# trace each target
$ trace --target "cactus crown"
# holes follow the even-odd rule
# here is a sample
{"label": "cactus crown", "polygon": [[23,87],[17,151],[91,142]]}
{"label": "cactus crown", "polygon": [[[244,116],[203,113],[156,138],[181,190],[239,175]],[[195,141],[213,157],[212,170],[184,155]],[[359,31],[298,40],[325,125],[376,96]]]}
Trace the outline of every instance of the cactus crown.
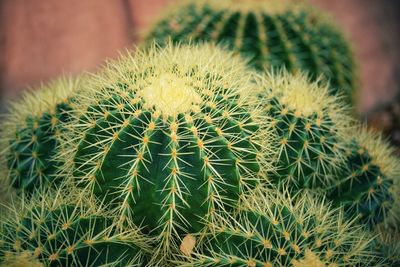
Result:
{"label": "cactus crown", "polygon": [[59,164],[54,158],[55,152],[57,149],[57,143],[56,136],[61,134],[60,123],[67,119],[65,113],[69,108],[71,101],[71,97],[76,90],[80,87],[80,79],[65,78],[61,78],[33,92],[29,92],[24,94],[21,100],[11,103],[10,111],[2,126],[1,135],[0,150],[2,155],[1,160],[2,169],[7,172],[2,176],[11,181],[7,182],[17,188],[21,188],[27,191],[31,191],[37,186],[53,181]]}
{"label": "cactus crown", "polygon": [[319,80],[314,82],[310,81],[309,77],[304,73],[291,74],[284,70],[277,71],[271,70],[265,76],[261,76],[261,85],[265,88],[269,89],[268,94],[269,92],[271,98],[278,98],[281,104],[283,105],[298,117],[311,117],[317,115],[320,117],[325,116],[329,116],[334,121],[336,128],[343,128],[343,125],[348,123],[349,119],[344,114],[346,114],[346,107],[343,103],[341,97],[335,96],[330,96],[326,85],[320,85]]}
{"label": "cactus crown", "polygon": [[256,105],[256,100],[250,75],[242,59],[211,45],[153,48],[146,52],[136,52],[135,57],[129,53],[118,61],[109,63],[103,73],[92,81],[91,89],[79,98],[79,108],[75,117],[76,121],[67,126],[72,134],[62,142],[69,145],[64,154],[71,157],[65,170],[74,169],[75,182],[114,204],[120,215],[121,221],[131,218],[135,224],[142,225],[146,231],[166,240],[163,244],[168,248],[171,235],[199,231],[208,223],[213,221],[216,212],[229,209],[236,204],[239,195],[259,182],[258,176],[261,172],[263,149],[260,140],[269,138],[267,132],[261,131],[262,125]]}
{"label": "cactus crown", "polygon": [[181,262],[179,266],[320,266],[334,266],[367,264],[375,257],[367,251],[370,240],[367,233],[363,232],[361,228],[345,220],[341,210],[328,208],[323,199],[317,199],[308,194],[299,194],[293,198],[286,191],[283,195],[275,190],[258,188],[250,194],[241,198],[240,208],[233,217],[224,215],[216,225],[215,233],[204,239],[199,245],[186,264]]}
{"label": "cactus crown", "polygon": [[[149,241],[139,234],[139,229],[132,227],[126,231],[121,231],[117,229],[113,215],[107,211],[105,206],[91,200],[75,189],[61,187],[56,190],[50,189],[35,191],[31,198],[17,201],[23,205],[19,207],[15,206],[9,208],[10,212],[5,220],[1,222],[0,257],[0,262],[22,266],[27,261],[35,262],[40,266],[97,266],[103,264],[110,266],[122,265],[139,266],[144,262],[144,254],[149,248]],[[72,191],[68,194],[64,194],[68,190]]]}
{"label": "cactus crown", "polygon": [[399,221],[398,215],[399,197],[400,163],[398,159],[394,154],[394,150],[387,142],[383,140],[382,136],[366,129],[365,127],[359,126],[357,130],[349,133],[349,143],[346,149],[346,168],[343,174],[343,179],[338,180],[333,186],[333,190],[330,195],[333,200],[339,204],[345,206],[347,212],[351,215],[358,214],[360,221],[372,228],[377,224],[382,222],[396,225]]}
{"label": "cactus crown", "polygon": [[324,188],[333,184],[335,180],[332,174],[338,171],[344,159],[340,149],[345,146],[345,130],[351,120],[346,114],[347,112],[339,97],[329,95],[327,87],[322,87],[316,82],[310,82],[308,77],[304,74],[299,73],[294,75],[290,74],[285,71],[276,72],[272,71],[265,76],[260,76],[256,84],[263,89],[259,96],[263,110],[268,118],[270,128],[278,135],[278,151],[274,165],[276,169],[269,177],[276,183],[280,183],[292,189],[313,188]]}

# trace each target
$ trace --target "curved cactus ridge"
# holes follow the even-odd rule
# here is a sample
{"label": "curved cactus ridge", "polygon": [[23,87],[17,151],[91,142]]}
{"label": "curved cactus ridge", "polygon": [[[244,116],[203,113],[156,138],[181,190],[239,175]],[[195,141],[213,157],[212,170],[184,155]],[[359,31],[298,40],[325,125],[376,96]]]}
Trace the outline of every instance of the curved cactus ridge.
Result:
{"label": "curved cactus ridge", "polygon": [[371,239],[368,233],[363,231],[361,227],[344,219],[342,210],[329,208],[324,200],[303,192],[293,197],[287,192],[281,193],[274,189],[258,188],[242,198],[239,206],[240,208],[233,216],[223,215],[215,226],[214,233],[203,238],[189,256],[182,256],[176,261],[178,266],[292,266],[296,267],[305,266],[366,266],[377,258],[368,250]]}
{"label": "curved cactus ridge", "polygon": [[25,192],[30,192],[36,188],[48,183],[53,182],[56,176],[58,166],[60,166],[60,162],[55,159],[58,143],[56,137],[61,134],[60,122],[64,122],[68,119],[65,113],[69,108],[72,94],[80,88],[80,79],[62,78],[41,87],[36,90],[25,93],[20,100],[11,103],[9,113],[2,124],[0,144],[1,160],[2,171],[7,172],[3,175],[14,188],[21,189]]}
{"label": "curved cactus ridge", "polygon": [[344,158],[341,148],[345,146],[345,131],[351,120],[347,113],[346,108],[339,97],[329,95],[327,87],[322,87],[316,82],[310,82],[307,76],[300,73],[293,75],[285,71],[272,71],[261,77],[255,82],[262,91],[259,96],[261,107],[267,118],[270,130],[277,135],[277,154],[273,162],[274,169],[268,176],[274,184],[281,185],[295,191],[306,188],[317,189],[324,189],[332,185],[335,181],[335,174],[339,171]]}
{"label": "curved cactus ridge", "polygon": [[366,129],[365,127],[359,126],[357,130],[350,133],[348,140],[349,143],[346,149],[346,167],[341,176],[344,179],[339,179],[333,187],[329,196],[337,205],[344,206],[346,212],[350,215],[357,215],[360,222],[373,228],[380,223],[398,225],[400,221],[398,213],[400,205],[400,190],[399,186],[400,180],[400,161],[394,154],[394,149],[383,139],[381,135]]}
{"label": "curved cactus ridge", "polygon": [[172,237],[183,233],[200,231],[212,221],[218,211],[226,211],[236,204],[240,194],[259,183],[263,155],[269,153],[260,144],[260,140],[269,138],[268,132],[259,130],[264,127],[257,111],[251,75],[242,59],[211,45],[174,47],[170,45],[164,48],[153,48],[146,52],[138,51],[125,55],[117,61],[109,63],[101,75],[94,79],[85,94],[79,97],[76,121],[67,126],[71,135],[66,137],[63,143],[71,145],[65,151],[65,156],[72,155],[66,170],[74,169],[75,181],[97,196],[113,204],[120,214],[121,222],[129,218],[152,235],[162,238],[167,250]]}
{"label": "curved cactus ridge", "polygon": [[104,205],[96,203],[77,191],[68,194],[64,193],[70,188],[62,188],[55,190],[48,190],[35,191],[30,199],[21,199],[22,206],[15,205],[9,208],[11,212],[1,222],[0,245],[0,263],[6,266],[97,266],[101,265],[114,266],[143,266],[145,259],[144,257],[149,248],[149,241],[139,233],[139,229],[132,227],[128,230],[123,231],[118,229],[113,215],[108,212]]}
{"label": "curved cactus ridge", "polygon": [[252,65],[258,69],[277,67],[284,67],[292,72],[307,71],[314,80],[321,76],[330,83],[330,93],[335,94],[339,93],[345,95],[347,101],[351,103],[356,85],[355,68],[351,50],[346,39],[338,28],[319,11],[301,1],[284,1],[280,0],[264,1],[248,0],[244,1],[232,0],[190,0],[173,7],[171,11],[154,24],[145,38],[145,43],[150,43],[154,40],[161,44],[170,39],[174,42],[179,43],[216,42],[249,58]]}

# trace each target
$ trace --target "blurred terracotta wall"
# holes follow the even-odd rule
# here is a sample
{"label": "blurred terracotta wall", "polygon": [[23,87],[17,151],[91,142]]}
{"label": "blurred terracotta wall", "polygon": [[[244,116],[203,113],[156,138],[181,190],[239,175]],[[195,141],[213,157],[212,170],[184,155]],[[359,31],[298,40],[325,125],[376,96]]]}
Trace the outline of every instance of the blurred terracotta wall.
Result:
{"label": "blurred terracotta wall", "polygon": [[372,111],[378,106],[387,103],[400,94],[400,36],[399,32],[400,20],[400,1],[396,0],[312,0],[310,1],[329,13],[351,39],[359,70],[360,86],[358,93],[359,105],[359,111],[363,114]]}
{"label": "blurred terracotta wall", "polygon": [[121,0],[110,1],[106,0],[75,0],[61,1],[41,0],[37,1],[25,0],[1,0],[1,40],[0,53],[2,57],[0,79],[0,85],[7,96],[13,95],[28,85],[32,86],[42,81],[46,81],[63,73],[69,73],[76,74],[83,70],[89,70],[95,68],[104,58],[116,56],[117,50],[127,45],[132,41],[129,33],[131,29],[130,12],[126,10],[125,2]]}
{"label": "blurred terracotta wall", "polygon": [[[171,0],[70,0],[66,1],[44,0],[0,0],[0,87],[3,97],[11,98],[27,86],[33,86],[64,73],[75,74],[85,70],[94,70],[107,58],[117,56],[119,51],[129,47]],[[361,87],[359,109],[364,112],[371,109],[378,103],[386,101],[396,94],[399,87],[399,35],[397,29],[399,21],[398,4],[393,0],[310,0],[329,12],[348,34],[353,42],[360,69]]]}

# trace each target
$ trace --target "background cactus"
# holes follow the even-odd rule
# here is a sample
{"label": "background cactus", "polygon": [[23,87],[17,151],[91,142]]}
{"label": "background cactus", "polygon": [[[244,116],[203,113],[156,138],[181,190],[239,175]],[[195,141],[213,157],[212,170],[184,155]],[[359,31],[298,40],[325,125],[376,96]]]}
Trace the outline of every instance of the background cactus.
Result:
{"label": "background cactus", "polygon": [[55,159],[58,142],[56,136],[61,134],[60,122],[67,121],[67,116],[65,113],[69,108],[72,95],[79,88],[80,84],[78,79],[64,78],[55,81],[33,92],[26,93],[21,100],[12,103],[9,114],[2,125],[1,134],[1,143],[0,148],[2,160],[2,168],[3,170],[2,179],[7,178],[12,186],[18,189],[22,189],[27,192],[31,191],[36,187],[40,186],[53,181],[56,176],[57,169],[60,165],[59,161]]}
{"label": "background cactus", "polygon": [[259,188],[250,194],[241,198],[239,211],[232,217],[224,214],[221,219],[215,226],[215,232],[207,237],[198,245],[198,249],[193,252],[191,257],[181,257],[187,260],[177,261],[179,266],[319,266],[366,266],[377,257],[367,250],[370,243],[369,235],[353,223],[344,220],[342,210],[329,208],[321,198],[317,199],[308,194],[300,194],[292,199],[287,191],[284,195],[274,190],[267,190]]}
{"label": "background cactus", "polygon": [[259,97],[262,109],[268,119],[268,124],[272,132],[276,133],[278,140],[277,154],[273,161],[274,171],[270,172],[268,176],[274,184],[279,184],[289,188],[294,191],[305,188],[318,189],[324,189],[334,183],[336,173],[340,170],[340,166],[344,160],[343,154],[340,149],[345,146],[344,138],[345,130],[351,119],[346,114],[346,109],[338,97],[329,96],[327,87],[320,87],[317,82],[310,83],[306,75],[300,74],[292,75],[283,71],[278,73],[271,72],[257,81],[257,85],[262,91]]}
{"label": "background cactus", "polygon": [[354,65],[352,55],[346,40],[341,33],[334,25],[311,6],[300,3],[305,1],[289,1],[273,0],[268,2],[251,0],[247,1],[227,0],[214,1],[210,0],[190,0],[174,8],[156,23],[152,27],[146,38],[146,42],[156,41],[161,44],[170,39],[175,42],[197,42],[210,41],[224,44],[227,48],[240,53],[250,58],[252,65],[259,69],[266,67],[286,67],[290,72],[307,71],[314,80],[322,75],[325,81],[330,80],[330,94],[340,93],[345,95],[348,102],[352,102],[355,83]]}
{"label": "background cactus", "polygon": [[346,167],[341,175],[342,179],[338,180],[329,196],[337,205],[344,206],[346,211],[350,215],[357,215],[360,222],[373,228],[380,223],[390,223],[394,225],[398,225],[400,219],[398,213],[399,201],[400,163],[398,159],[394,154],[394,149],[378,134],[372,132],[360,126],[357,131],[352,131],[346,151]]}
{"label": "background cactus", "polygon": [[45,190],[35,193],[31,199],[22,200],[22,207],[10,207],[11,212],[1,223],[0,250],[0,262],[6,266],[25,266],[28,261],[30,267],[36,263],[36,266],[97,266],[101,265],[114,266],[143,266],[145,252],[149,246],[148,240],[139,234],[139,230],[133,227],[126,231],[119,231],[116,226],[114,217],[106,211],[104,206],[95,203],[76,191],[66,195],[67,187],[59,190]]}
{"label": "background cactus", "polygon": [[198,46],[154,48],[149,51],[126,55],[116,62],[111,62],[101,74],[91,82],[87,92],[78,98],[76,118],[68,127],[70,135],[62,142],[70,146],[65,149],[65,155],[72,155],[66,170],[74,169],[75,181],[99,197],[114,204],[122,221],[130,218],[135,224],[143,226],[145,232],[161,237],[164,249],[169,249],[172,235],[199,231],[213,219],[218,211],[227,211],[236,204],[240,194],[257,184],[263,155],[259,140],[268,139],[268,135],[259,129],[262,123],[258,116],[250,76],[242,59],[212,46]]}

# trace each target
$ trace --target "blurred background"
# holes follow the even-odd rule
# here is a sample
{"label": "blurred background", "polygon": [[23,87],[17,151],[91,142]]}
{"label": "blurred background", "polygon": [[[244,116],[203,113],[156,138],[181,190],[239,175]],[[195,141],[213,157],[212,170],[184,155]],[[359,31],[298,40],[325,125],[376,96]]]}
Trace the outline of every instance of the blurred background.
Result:
{"label": "blurred background", "polygon": [[[173,0],[71,0],[65,1],[43,0],[0,0],[0,110],[4,111],[6,100],[14,98],[28,87],[33,87],[63,74],[77,74],[83,71],[94,71],[108,58],[115,58],[119,52],[134,45],[146,29]],[[358,94],[358,110],[362,118],[368,121],[372,127],[384,130],[400,146],[400,106],[400,34],[398,28],[400,24],[400,0],[309,0],[317,6],[329,13],[348,36],[353,43],[353,48],[359,69],[360,88]]]}

